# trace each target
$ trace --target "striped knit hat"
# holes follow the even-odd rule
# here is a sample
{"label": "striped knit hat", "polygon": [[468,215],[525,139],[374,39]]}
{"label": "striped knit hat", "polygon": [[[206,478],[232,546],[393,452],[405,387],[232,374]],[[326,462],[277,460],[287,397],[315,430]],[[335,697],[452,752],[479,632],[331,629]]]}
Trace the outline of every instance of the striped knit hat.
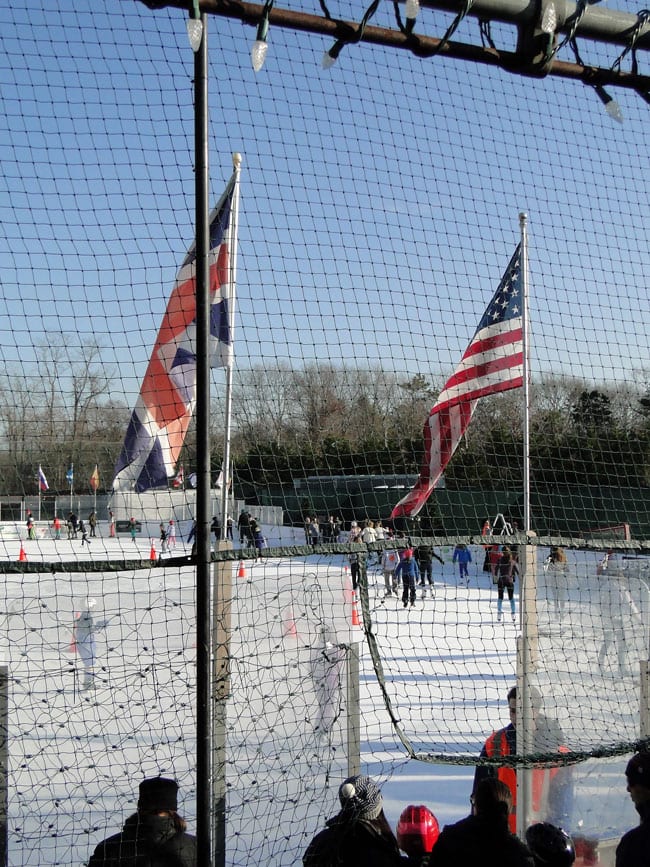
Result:
{"label": "striped knit hat", "polygon": [[344,811],[348,811],[356,818],[369,820],[376,819],[380,814],[383,808],[383,799],[379,788],[371,778],[357,775],[345,780],[339,789],[339,800]]}

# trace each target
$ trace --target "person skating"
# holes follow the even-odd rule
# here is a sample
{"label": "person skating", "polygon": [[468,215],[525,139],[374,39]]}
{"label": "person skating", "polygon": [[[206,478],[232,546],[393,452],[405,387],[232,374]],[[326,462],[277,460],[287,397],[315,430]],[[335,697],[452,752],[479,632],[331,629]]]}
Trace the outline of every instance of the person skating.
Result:
{"label": "person skating", "polygon": [[458,563],[459,571],[459,585],[461,586],[469,584],[468,564],[472,562],[472,557],[471,552],[466,544],[459,543],[455,547],[452,559],[454,563]]}
{"label": "person skating", "polygon": [[418,565],[413,556],[413,551],[410,547],[403,551],[402,558],[395,571],[395,580],[397,581],[401,577],[403,586],[402,597],[403,607],[407,607],[410,602],[410,607],[414,607],[416,598],[416,583],[420,577],[420,571]]}
{"label": "person skating", "polygon": [[433,549],[430,545],[420,544],[414,551],[414,556],[420,571],[420,578],[419,585],[422,589],[422,598],[425,598],[427,585],[432,597],[434,592],[434,584],[432,570],[432,564],[434,558],[444,565],[444,561]]}

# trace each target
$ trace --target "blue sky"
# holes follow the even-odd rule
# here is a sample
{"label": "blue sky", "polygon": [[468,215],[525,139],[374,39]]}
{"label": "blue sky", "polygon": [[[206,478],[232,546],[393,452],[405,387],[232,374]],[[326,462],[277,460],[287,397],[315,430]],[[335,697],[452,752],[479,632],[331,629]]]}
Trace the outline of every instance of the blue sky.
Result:
{"label": "blue sky", "polygon": [[[438,58],[427,60],[375,46],[347,46],[331,71],[322,70],[319,62],[331,39],[270,28],[267,63],[257,75],[249,65],[254,28],[217,18],[209,26],[211,187],[216,201],[232,169],[231,152],[243,153],[240,234],[237,353],[239,366],[287,359],[384,367],[404,376],[418,372],[435,378],[449,373],[467,344],[519,240],[519,210],[529,213],[531,313],[533,371],[582,375],[591,380],[639,381],[648,365],[649,303],[645,267],[648,250],[648,106],[631,92],[613,90],[626,119],[622,126],[610,120],[593,91],[571,81],[526,79],[478,65]],[[30,366],[36,344],[63,331],[68,346],[92,336],[105,347],[104,359],[118,370],[117,390],[133,401],[175,276],[194,231],[192,59],[180,10],[150,11],[140,3],[121,2],[97,13],[91,3],[62,1],[55,10],[46,2],[0,9],[0,146],[2,150],[0,253],[3,262],[0,320],[3,361]],[[442,35],[451,18],[424,9],[420,27],[430,35]],[[613,62],[604,48],[585,44],[580,51],[589,62]],[[478,42],[477,23],[467,20],[455,35],[458,40]],[[392,5],[378,11],[377,24],[392,25]],[[342,4],[329,10],[344,19],[360,13]],[[509,49],[507,27],[494,32]]]}

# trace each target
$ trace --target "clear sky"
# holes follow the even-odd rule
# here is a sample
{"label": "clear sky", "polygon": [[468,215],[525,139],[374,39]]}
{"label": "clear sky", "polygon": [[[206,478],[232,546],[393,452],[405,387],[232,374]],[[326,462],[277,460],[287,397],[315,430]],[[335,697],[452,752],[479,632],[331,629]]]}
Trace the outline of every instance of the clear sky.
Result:
{"label": "clear sky", "polygon": [[[647,104],[631,92],[613,90],[625,117],[623,126],[609,119],[594,91],[572,81],[527,79],[473,64],[439,58],[425,60],[377,46],[347,45],[333,69],[321,69],[321,58],[331,39],[270,28],[267,64],[256,75],[249,64],[254,28],[216,18],[209,25],[211,189],[216,200],[232,170],[231,152],[243,153],[239,254],[237,357],[240,366],[279,359],[379,366],[407,375],[420,372],[433,378],[450,373],[470,338],[519,240],[519,211],[529,213],[532,371],[581,375],[591,380],[640,381],[648,367],[649,295],[647,285],[649,172]],[[0,255],[1,259],[0,356],[7,365],[30,365],[37,344],[54,339],[71,348],[92,336],[105,347],[104,359],[119,372],[115,388],[133,402],[178,267],[194,235],[192,56],[180,10],[149,11],[143,4],[124,0],[101,8],[87,1],[36,2],[24,7],[4,3],[0,9]],[[418,25],[427,35],[442,35],[451,18],[425,9]],[[612,62],[605,49],[586,44],[580,50],[588,62]],[[459,41],[479,42],[477,23],[467,20],[455,35]],[[394,26],[391,3],[377,12],[376,24]],[[360,16],[351,5],[330,6],[332,16]],[[494,34],[507,49],[513,36],[500,27]]]}

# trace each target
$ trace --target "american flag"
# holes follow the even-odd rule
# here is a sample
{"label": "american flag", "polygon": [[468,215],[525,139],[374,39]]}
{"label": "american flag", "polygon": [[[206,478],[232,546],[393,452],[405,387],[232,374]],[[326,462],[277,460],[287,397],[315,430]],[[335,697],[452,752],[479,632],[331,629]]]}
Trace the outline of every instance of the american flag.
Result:
{"label": "american flag", "polygon": [[523,386],[523,300],[521,266],[521,245],[518,245],[495,294],[487,308],[471,341],[454,373],[446,383],[430,413],[423,430],[425,453],[419,478],[415,486],[393,509],[391,518],[416,516],[425,504],[468,427],[479,398]]}
{"label": "american flag", "polygon": [[[114,491],[134,490],[138,492],[166,485],[176,466],[194,410],[196,389],[196,251],[193,245],[179,270],[127,430],[123,447],[115,466]],[[210,308],[210,354],[212,367],[229,366],[232,362],[233,352],[231,321],[234,288],[231,284],[229,262],[230,258],[229,241],[234,244],[236,240],[231,237],[230,222],[237,177],[236,171],[231,178],[217,206],[210,216],[209,278]]]}

